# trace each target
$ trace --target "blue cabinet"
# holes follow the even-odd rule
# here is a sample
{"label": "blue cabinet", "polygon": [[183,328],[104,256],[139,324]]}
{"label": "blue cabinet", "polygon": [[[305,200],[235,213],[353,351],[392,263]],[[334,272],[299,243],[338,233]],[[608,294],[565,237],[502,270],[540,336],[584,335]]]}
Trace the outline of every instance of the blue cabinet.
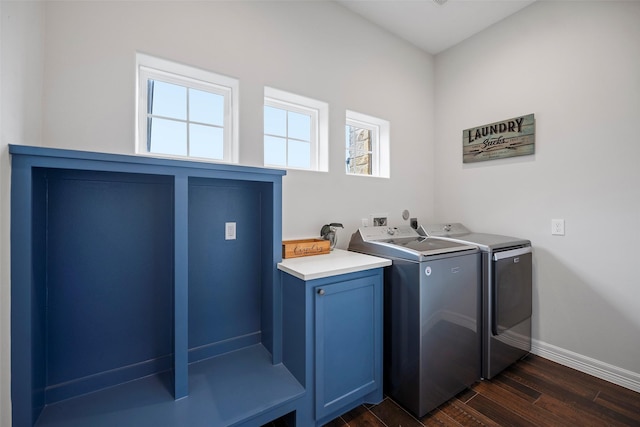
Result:
{"label": "blue cabinet", "polygon": [[[11,221],[11,371],[12,424],[17,427],[62,425],[66,427],[157,426],[258,426],[288,413],[295,419],[303,416],[305,388],[282,364],[282,324],[280,278],[276,266],[281,259],[282,171],[248,167],[11,145],[9,149],[12,162]],[[225,223],[236,222],[237,234],[234,240],[225,239]]]}
{"label": "blue cabinet", "polygon": [[382,376],[382,358],[383,268],[378,268],[309,280],[305,280],[287,273],[282,273],[283,317],[283,363],[307,389],[307,399],[309,419],[302,425],[321,425],[363,403],[378,403],[383,399]]}
{"label": "blue cabinet", "polygon": [[375,392],[381,390],[381,349],[382,331],[381,316],[382,304],[381,281],[374,275],[315,286],[315,324],[316,418],[322,419],[360,401],[370,394],[376,401]]}

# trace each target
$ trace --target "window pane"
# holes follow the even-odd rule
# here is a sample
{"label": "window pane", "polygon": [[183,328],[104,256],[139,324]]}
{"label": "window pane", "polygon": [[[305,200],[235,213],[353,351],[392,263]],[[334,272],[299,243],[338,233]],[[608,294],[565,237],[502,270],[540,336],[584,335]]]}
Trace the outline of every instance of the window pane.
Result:
{"label": "window pane", "polygon": [[372,174],[372,151],[371,130],[347,125],[345,134],[346,138],[346,154],[347,158],[346,165],[347,173],[370,175]]}
{"label": "window pane", "polygon": [[310,141],[311,128],[311,116],[303,114],[293,112],[289,112],[288,123],[288,137],[302,140],[306,141]]}
{"label": "window pane", "polygon": [[189,124],[189,155],[195,157],[208,158],[213,159],[222,160],[224,156],[223,147],[223,129],[215,127],[193,124]]}
{"label": "window pane", "polygon": [[186,120],[187,93],[187,89],[184,87],[156,80],[150,80],[154,83],[149,86],[150,111],[147,112],[154,115],[179,119]]}
{"label": "window pane", "polygon": [[149,127],[149,151],[154,153],[176,155],[187,155],[186,123],[163,119],[155,118],[150,118],[151,125]]}
{"label": "window pane", "polygon": [[281,136],[286,138],[286,116],[287,112],[284,110],[272,107],[266,106],[264,108],[264,132],[265,134]]}
{"label": "window pane", "polygon": [[269,165],[280,166],[286,166],[287,161],[286,156],[286,139],[277,137],[265,136],[264,147],[264,163]]}
{"label": "window pane", "polygon": [[289,140],[288,151],[288,166],[293,167],[309,169],[310,167],[310,143],[292,140]]}
{"label": "window pane", "polygon": [[192,121],[215,125],[219,126],[223,126],[224,116],[224,96],[199,90],[193,89],[189,89],[189,120]]}

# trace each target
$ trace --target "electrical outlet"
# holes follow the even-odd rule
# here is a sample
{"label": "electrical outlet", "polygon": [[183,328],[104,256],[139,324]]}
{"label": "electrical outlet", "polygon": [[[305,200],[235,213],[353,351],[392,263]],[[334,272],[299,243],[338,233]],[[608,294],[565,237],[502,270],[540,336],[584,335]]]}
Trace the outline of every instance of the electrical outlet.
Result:
{"label": "electrical outlet", "polygon": [[236,238],[236,223],[234,222],[228,222],[226,223],[225,224],[225,240],[235,240]]}
{"label": "electrical outlet", "polygon": [[565,223],[564,219],[552,219],[551,222],[551,234],[554,235],[565,235]]}
{"label": "electrical outlet", "polygon": [[388,226],[388,213],[381,213],[377,214],[371,214],[369,219],[370,219],[369,223],[373,226]]}

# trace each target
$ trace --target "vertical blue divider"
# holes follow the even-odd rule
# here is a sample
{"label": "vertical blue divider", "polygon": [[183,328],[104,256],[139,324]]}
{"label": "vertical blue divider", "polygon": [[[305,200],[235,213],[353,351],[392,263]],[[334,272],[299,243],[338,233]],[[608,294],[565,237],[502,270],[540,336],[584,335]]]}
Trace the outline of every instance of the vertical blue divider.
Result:
{"label": "vertical blue divider", "polygon": [[176,175],[174,183],[175,229],[174,274],[175,278],[174,286],[174,398],[179,399],[188,396],[188,175]]}

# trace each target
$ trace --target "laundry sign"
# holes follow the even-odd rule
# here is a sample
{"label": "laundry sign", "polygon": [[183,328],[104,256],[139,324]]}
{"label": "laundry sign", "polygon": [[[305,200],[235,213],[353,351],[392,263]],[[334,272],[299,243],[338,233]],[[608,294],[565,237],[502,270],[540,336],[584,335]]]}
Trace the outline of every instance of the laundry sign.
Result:
{"label": "laundry sign", "polygon": [[534,113],[468,129],[463,131],[463,163],[468,163],[533,154],[535,145],[535,128]]}

